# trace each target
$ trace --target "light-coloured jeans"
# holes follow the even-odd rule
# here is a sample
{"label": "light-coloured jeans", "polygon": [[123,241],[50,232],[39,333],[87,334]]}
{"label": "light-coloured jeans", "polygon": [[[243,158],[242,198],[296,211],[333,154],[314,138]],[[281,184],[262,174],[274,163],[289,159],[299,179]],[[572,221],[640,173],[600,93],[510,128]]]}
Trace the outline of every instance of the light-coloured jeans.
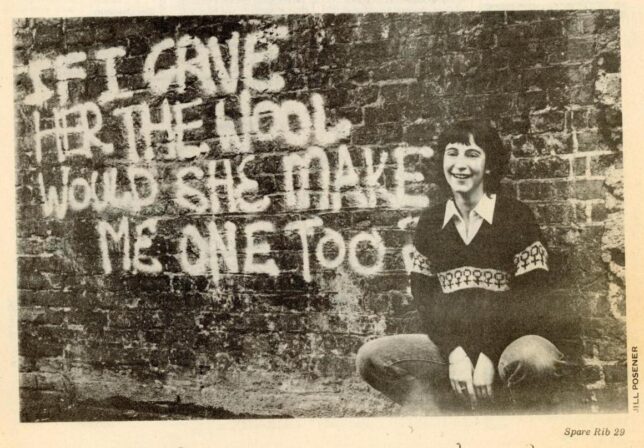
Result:
{"label": "light-coloured jeans", "polygon": [[[435,396],[449,392],[448,363],[441,356],[437,347],[426,334],[402,334],[379,338],[368,342],[359,349],[356,360],[358,373],[370,385],[404,408],[424,408],[431,412],[439,407]],[[515,340],[507,346],[501,355],[498,364],[498,377],[504,386],[512,390],[542,384],[558,376],[560,366],[564,364],[563,355],[552,342],[540,336],[534,335],[526,335]],[[473,364],[478,360],[472,360]]]}

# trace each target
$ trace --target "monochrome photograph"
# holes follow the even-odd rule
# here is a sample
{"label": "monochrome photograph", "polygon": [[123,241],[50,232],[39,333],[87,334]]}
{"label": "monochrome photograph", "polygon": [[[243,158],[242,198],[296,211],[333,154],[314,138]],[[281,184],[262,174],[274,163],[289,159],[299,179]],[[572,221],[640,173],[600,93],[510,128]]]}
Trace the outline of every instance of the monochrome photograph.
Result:
{"label": "monochrome photograph", "polygon": [[18,419],[20,423],[384,417],[465,417],[629,414],[637,345],[627,345],[625,225],[622,107],[622,10],[607,8],[519,10],[469,10],[244,14],[100,15],[12,17],[13,130],[15,246],[4,249],[17,268],[17,337]]}

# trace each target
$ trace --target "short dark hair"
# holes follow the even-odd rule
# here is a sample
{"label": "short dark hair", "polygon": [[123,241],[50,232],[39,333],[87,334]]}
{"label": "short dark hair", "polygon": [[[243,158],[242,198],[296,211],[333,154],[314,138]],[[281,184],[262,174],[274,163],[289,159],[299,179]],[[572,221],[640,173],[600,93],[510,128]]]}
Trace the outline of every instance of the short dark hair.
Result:
{"label": "short dark hair", "polygon": [[[488,121],[471,121],[462,121],[455,123],[442,132],[438,140],[437,155],[437,163],[441,173],[443,173],[443,162],[444,152],[448,144],[453,143],[470,144],[470,134],[475,143],[485,151],[486,160],[485,168],[489,173],[485,173],[483,185],[486,193],[498,193],[501,181],[507,170],[510,155],[502,142],[496,129]],[[444,174],[440,176],[442,186],[448,187]]]}

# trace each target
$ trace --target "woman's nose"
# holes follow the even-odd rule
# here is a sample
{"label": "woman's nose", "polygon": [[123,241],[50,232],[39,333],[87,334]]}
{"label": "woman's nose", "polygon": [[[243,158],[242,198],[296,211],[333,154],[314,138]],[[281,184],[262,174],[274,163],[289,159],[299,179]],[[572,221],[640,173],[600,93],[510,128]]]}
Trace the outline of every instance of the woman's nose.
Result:
{"label": "woman's nose", "polygon": [[466,168],[466,159],[463,157],[459,157],[461,156],[457,157],[456,157],[454,161],[454,167],[457,169],[461,170],[465,170]]}

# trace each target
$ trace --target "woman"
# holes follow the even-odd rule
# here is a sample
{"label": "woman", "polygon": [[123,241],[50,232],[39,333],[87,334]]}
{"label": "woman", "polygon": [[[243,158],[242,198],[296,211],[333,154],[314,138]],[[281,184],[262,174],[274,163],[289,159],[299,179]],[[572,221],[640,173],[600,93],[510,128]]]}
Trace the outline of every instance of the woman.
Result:
{"label": "woman", "polygon": [[443,179],[452,193],[449,200],[424,211],[419,219],[414,240],[415,251],[411,280],[412,293],[426,333],[389,336],[367,342],[357,353],[357,368],[363,379],[403,407],[403,413],[438,412],[436,399],[442,389],[450,389],[473,407],[495,399],[495,391],[502,384],[512,391],[542,383],[555,375],[564,358],[559,350],[544,337],[543,320],[535,302],[548,270],[548,254],[541,240],[539,228],[529,208],[517,200],[499,194],[500,182],[507,167],[509,157],[495,129],[485,122],[460,122],[444,132],[438,141],[438,157],[442,165]]}

